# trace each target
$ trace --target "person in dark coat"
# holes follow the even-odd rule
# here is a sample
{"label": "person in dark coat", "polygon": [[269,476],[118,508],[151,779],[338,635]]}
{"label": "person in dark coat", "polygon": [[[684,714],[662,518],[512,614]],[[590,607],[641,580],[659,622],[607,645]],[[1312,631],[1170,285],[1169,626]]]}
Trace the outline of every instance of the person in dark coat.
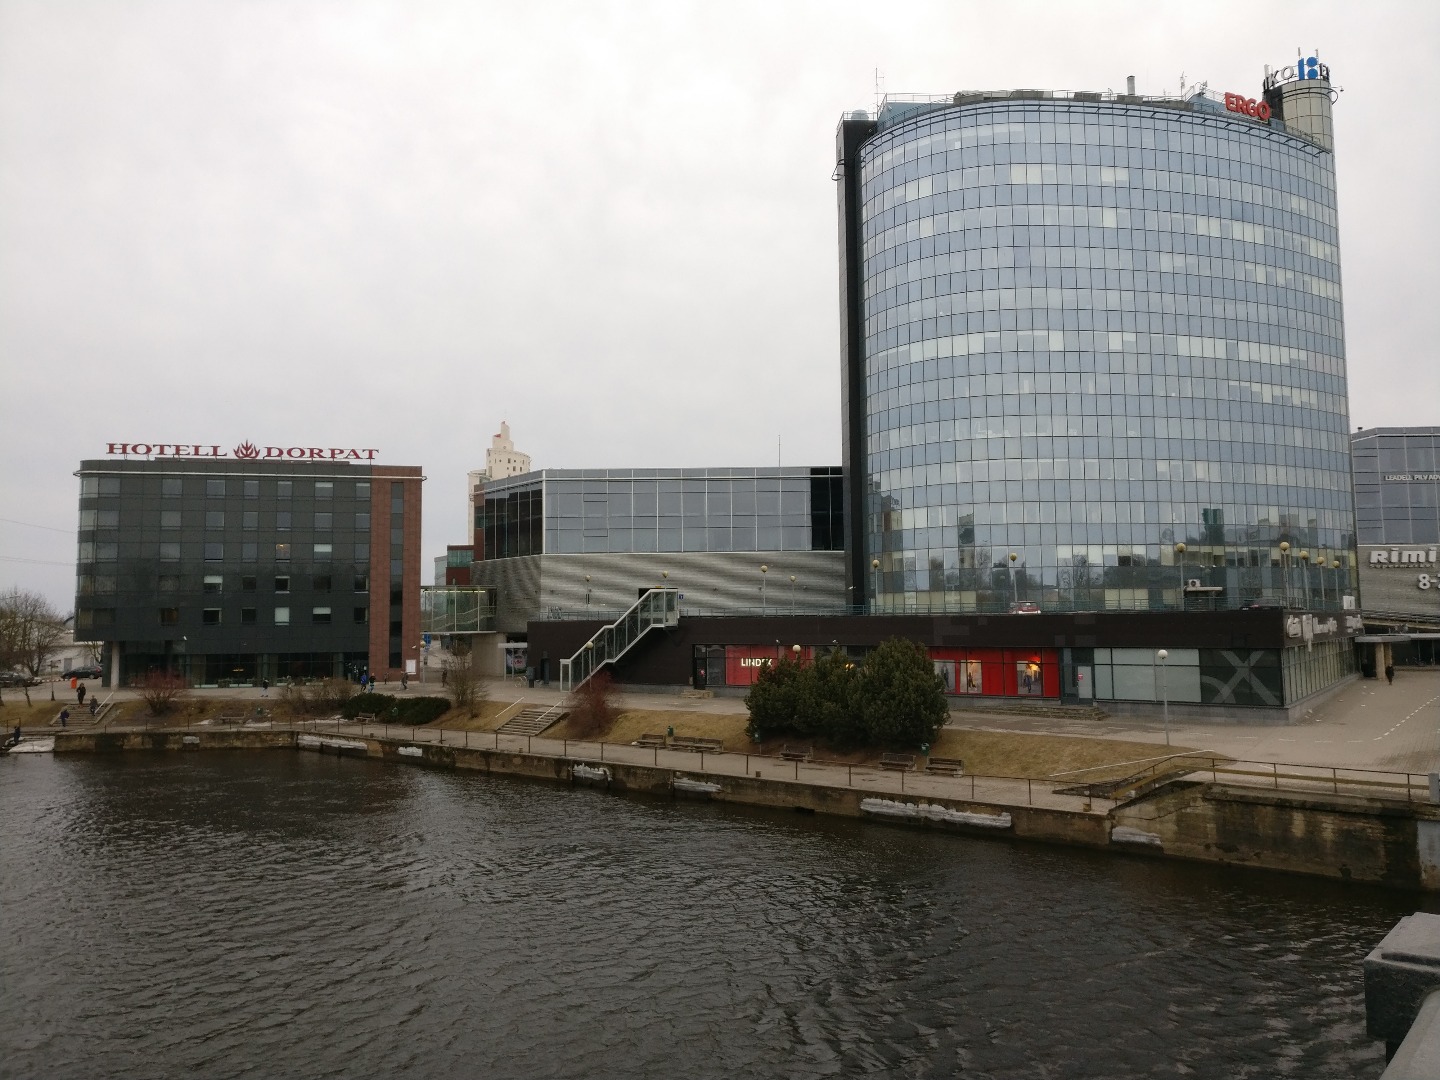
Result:
{"label": "person in dark coat", "polygon": [[83,707],[87,691],[87,686],[82,682],[77,685],[77,704]]}
{"label": "person in dark coat", "polygon": [[59,719],[62,729],[67,727],[69,715],[68,708],[61,710]]}
{"label": "person in dark coat", "polygon": [[1388,684],[1393,684],[1394,676],[1394,669],[1393,665],[1387,664],[1384,670],[1385,676]]}

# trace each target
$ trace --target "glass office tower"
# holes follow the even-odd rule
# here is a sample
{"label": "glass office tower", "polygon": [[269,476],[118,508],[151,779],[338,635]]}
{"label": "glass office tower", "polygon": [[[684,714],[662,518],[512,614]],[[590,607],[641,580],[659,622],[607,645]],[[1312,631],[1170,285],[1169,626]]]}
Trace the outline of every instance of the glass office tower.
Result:
{"label": "glass office tower", "polygon": [[[1285,126],[1279,93],[1272,120],[1260,121],[1202,94],[1186,99],[1022,91],[885,102],[877,117],[850,113],[836,136],[840,187],[847,532],[850,585],[878,611],[1004,611],[1019,601],[1055,610],[1214,608],[1260,603],[1335,609],[1354,591],[1354,543],[1334,160],[1326,142]],[[1302,572],[1324,558],[1329,578]]]}

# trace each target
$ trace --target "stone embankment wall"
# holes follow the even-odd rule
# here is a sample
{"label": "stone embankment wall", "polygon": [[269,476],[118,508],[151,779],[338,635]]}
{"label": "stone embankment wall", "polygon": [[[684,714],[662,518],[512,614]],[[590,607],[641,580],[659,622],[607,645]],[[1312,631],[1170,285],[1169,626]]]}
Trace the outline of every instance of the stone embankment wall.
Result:
{"label": "stone embankment wall", "polygon": [[896,822],[911,826],[1080,846],[1138,855],[1250,866],[1405,888],[1440,889],[1440,805],[1279,791],[1224,784],[1178,782],[1106,813],[876,792],[775,778],[683,772],[664,767],[341,735],[315,735],[287,731],[177,731],[67,733],[56,736],[56,752],[182,751],[208,749],[299,748],[383,761],[575,784],[598,785],[618,791],[669,797],[698,797],[739,804]]}

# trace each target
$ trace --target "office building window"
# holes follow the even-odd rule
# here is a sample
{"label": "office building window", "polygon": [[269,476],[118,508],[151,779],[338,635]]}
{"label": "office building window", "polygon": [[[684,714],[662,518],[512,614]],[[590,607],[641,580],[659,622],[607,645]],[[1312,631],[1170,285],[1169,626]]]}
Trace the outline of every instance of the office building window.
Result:
{"label": "office building window", "polygon": [[223,497],[226,492],[226,484],[223,478],[206,480],[206,493],[207,497]]}
{"label": "office building window", "polygon": [[204,557],[206,561],[222,561],[224,557],[224,547],[223,543],[213,542],[206,542],[204,545]]}
{"label": "office building window", "polygon": [[277,575],[274,580],[275,582],[274,587],[276,593],[288,593],[290,590],[290,577],[287,575]]}
{"label": "office building window", "polygon": [[334,486],[332,481],[317,481],[315,485],[315,499],[329,499],[333,497]]}
{"label": "office building window", "polygon": [[370,527],[370,514],[367,512],[355,513],[355,528],[358,530],[368,530]]}
{"label": "office building window", "polygon": [[316,607],[312,609],[312,622],[315,624],[331,624],[331,607]]}
{"label": "office building window", "polygon": [[367,543],[356,543],[354,546],[354,560],[358,563],[368,563],[370,556],[370,545]]}
{"label": "office building window", "polygon": [[258,560],[258,543],[254,542],[242,542],[242,562],[254,562]]}
{"label": "office building window", "polygon": [[370,497],[370,484],[367,482],[357,482],[355,486],[355,496],[357,500],[368,500]]}
{"label": "office building window", "polygon": [[369,588],[369,579],[368,575],[358,574],[354,578],[353,592],[368,592]]}
{"label": "office building window", "polygon": [[322,558],[327,559],[331,557],[332,553],[332,544],[328,543],[315,543],[313,550],[313,554],[315,558],[320,559]]}
{"label": "office building window", "polygon": [[159,609],[159,622],[163,625],[176,625],[179,621],[179,608],[168,607]]}
{"label": "office building window", "polygon": [[293,490],[293,481],[284,480],[277,482],[276,494],[278,499],[291,499]]}
{"label": "office building window", "polygon": [[259,515],[258,511],[247,510],[242,513],[242,527],[244,530],[251,531],[258,529],[258,519]]}
{"label": "office building window", "polygon": [[116,591],[117,579],[114,575],[102,574],[97,574],[94,579],[94,591],[97,595],[114,594]]}
{"label": "office building window", "polygon": [[317,512],[315,515],[314,528],[318,531],[332,529],[332,513],[328,512]]}
{"label": "office building window", "polygon": [[244,498],[249,499],[258,499],[259,495],[259,480],[245,480],[243,483],[243,490]]}
{"label": "office building window", "polygon": [[205,575],[203,579],[203,592],[207,594],[217,594],[222,591],[223,583],[223,575]]}
{"label": "office building window", "polygon": [[163,529],[181,528],[181,512],[178,510],[162,510],[160,513],[160,527]]}
{"label": "office building window", "polygon": [[208,530],[214,530],[223,529],[225,524],[225,516],[223,511],[206,511],[205,518],[205,528]]}
{"label": "office building window", "polygon": [[287,607],[276,607],[274,610],[274,623],[278,626],[287,626],[290,622],[290,609]]}
{"label": "office building window", "polygon": [[182,480],[179,478],[162,478],[161,483],[161,494],[165,497],[179,497],[182,493]]}
{"label": "office building window", "polygon": [[288,511],[278,511],[276,515],[276,527],[277,531],[290,531],[292,523],[292,512]]}
{"label": "office building window", "polygon": [[364,624],[368,622],[368,607],[359,606],[353,609],[353,621],[357,624]]}
{"label": "office building window", "polygon": [[289,561],[291,556],[291,545],[288,543],[275,543],[275,561]]}
{"label": "office building window", "polygon": [[252,607],[241,609],[241,621],[242,625],[254,625],[257,621],[257,609]]}
{"label": "office building window", "polygon": [[173,542],[163,542],[159,544],[159,559],[162,561],[179,561],[181,544]]}
{"label": "office building window", "polygon": [[119,524],[119,514],[118,510],[100,510],[98,513],[98,527],[102,529],[109,528],[117,528]]}
{"label": "office building window", "polygon": [[221,622],[221,609],[217,608],[207,608],[202,610],[202,623],[205,625],[219,625]]}
{"label": "office building window", "polygon": [[118,546],[116,543],[104,542],[95,544],[95,559],[102,562],[109,561],[116,561],[118,558]]}

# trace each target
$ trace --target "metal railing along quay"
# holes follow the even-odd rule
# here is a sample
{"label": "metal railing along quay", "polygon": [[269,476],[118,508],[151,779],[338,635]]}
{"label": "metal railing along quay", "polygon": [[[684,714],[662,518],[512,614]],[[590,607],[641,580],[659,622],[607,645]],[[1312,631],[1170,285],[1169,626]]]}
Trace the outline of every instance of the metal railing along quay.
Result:
{"label": "metal railing along quay", "polygon": [[[1081,808],[1086,804],[1117,804],[1152,778],[1203,780],[1292,793],[1324,793],[1431,803],[1429,776],[1424,773],[1237,759],[1219,755],[1189,753],[1156,758],[1144,769],[1115,779],[1113,764],[1040,778],[964,773],[958,776],[886,769],[877,766],[821,759],[799,761],[753,752],[690,750],[598,741],[548,738],[542,735],[506,735],[496,732],[383,723],[358,723],[339,718],[295,721],[252,718],[240,722],[173,724],[151,721],[134,724],[103,723],[84,726],[72,733],[146,731],[288,731],[531,754],[568,760],[661,767],[684,773],[771,779],[842,786],[891,794],[924,795],[1019,805]],[[1113,775],[1082,794],[1083,774],[1109,770]]]}

